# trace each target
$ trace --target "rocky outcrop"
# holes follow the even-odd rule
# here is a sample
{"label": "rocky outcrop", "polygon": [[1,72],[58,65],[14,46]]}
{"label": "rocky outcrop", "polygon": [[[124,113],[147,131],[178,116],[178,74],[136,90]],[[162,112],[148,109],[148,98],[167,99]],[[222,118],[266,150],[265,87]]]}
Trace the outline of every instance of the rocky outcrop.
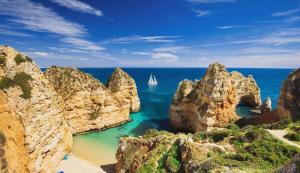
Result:
{"label": "rocky outcrop", "polygon": [[267,97],[264,103],[261,105],[260,109],[261,113],[265,113],[273,111],[272,110],[271,101],[270,97]]}
{"label": "rocky outcrop", "polygon": [[[234,173],[261,172],[268,173],[281,167],[288,162],[295,154],[299,153],[299,149],[286,145],[274,138],[266,130],[249,126],[247,128],[241,129],[232,126],[229,128],[216,130],[208,132],[198,132],[194,134],[175,134],[164,131],[151,130],[142,136],[138,137],[121,137],[119,143],[117,154],[116,173],[148,173],[157,172],[180,173],[203,172]],[[275,147],[277,152],[272,152]],[[270,153],[267,149],[271,149]]]}
{"label": "rocky outcrop", "polygon": [[16,115],[12,109],[8,107],[6,97],[4,93],[0,90],[0,113],[1,117],[0,126],[0,168],[1,168],[0,172],[15,173],[13,172],[22,173],[29,173],[28,166],[29,158],[29,154],[26,150],[25,145],[24,132],[24,128],[19,117]]}
{"label": "rocky outcrop", "polygon": [[[70,152],[72,144],[72,136],[70,130],[64,120],[64,110],[61,98],[57,94],[44,75],[41,71],[30,58],[18,52],[11,47],[1,46],[0,49],[0,88],[3,93],[1,97],[11,112],[6,115],[4,114],[1,120],[8,123],[0,128],[1,132],[8,128],[12,129],[10,133],[5,133],[8,147],[5,153],[7,159],[14,157],[16,160],[12,161],[13,159],[8,160],[8,166],[20,164],[19,170],[27,170],[22,166],[27,164],[26,155],[28,155],[28,170],[33,173],[44,172],[55,172],[56,167],[65,155]],[[20,163],[16,163],[18,155],[25,160],[19,160]],[[18,148],[13,152],[13,147]],[[7,118],[11,118],[11,123]],[[16,151],[19,154],[15,155]],[[14,144],[10,141],[12,140]]]}
{"label": "rocky outcrop", "polygon": [[297,155],[293,157],[291,161],[283,167],[279,169],[276,171],[274,172],[277,173],[299,173],[300,171],[300,154],[297,154]]}
{"label": "rocky outcrop", "polygon": [[295,120],[299,120],[300,118],[300,68],[298,68],[298,69],[292,72],[287,78],[284,82],[281,88],[280,95],[278,101],[278,105],[276,111],[277,114],[282,117],[290,117]]}
{"label": "rocky outcrop", "polygon": [[250,106],[256,106],[261,105],[260,90],[252,76],[245,77],[241,74],[237,72],[233,72],[229,73],[223,65],[216,63],[210,65],[202,79],[194,82],[186,80],[181,82],[173,98],[170,108],[170,116],[171,122],[174,128],[183,130],[194,131],[203,131],[207,130],[211,127],[221,127],[238,118],[235,112],[236,106],[241,102]]}
{"label": "rocky outcrop", "polygon": [[134,79],[132,78],[125,72],[121,69],[117,67],[109,79],[107,85],[108,89],[118,97],[122,97],[124,98],[123,100],[128,103],[130,104],[130,111],[133,112],[138,112],[140,109],[140,100],[138,96],[137,89]]}
{"label": "rocky outcrop", "polygon": [[55,89],[62,97],[65,103],[66,117],[67,122],[72,130],[73,134],[90,131],[91,130],[102,129],[121,124],[130,120],[129,114],[131,108],[135,110],[139,110],[139,99],[137,95],[135,84],[134,80],[127,74],[120,69],[117,69],[113,74],[108,85],[109,89],[96,79],[90,75],[80,71],[80,70],[74,68],[60,67],[51,67],[44,72],[46,76]]}

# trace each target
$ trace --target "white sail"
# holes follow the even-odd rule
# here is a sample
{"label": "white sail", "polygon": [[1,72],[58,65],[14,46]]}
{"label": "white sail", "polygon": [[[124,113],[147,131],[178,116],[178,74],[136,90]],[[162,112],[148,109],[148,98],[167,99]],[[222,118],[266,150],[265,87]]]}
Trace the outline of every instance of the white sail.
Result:
{"label": "white sail", "polygon": [[151,72],[150,77],[148,83],[148,85],[157,85],[157,83],[156,79],[154,75],[153,76]]}
{"label": "white sail", "polygon": [[153,81],[156,85],[158,83],[155,76],[152,77],[154,77]]}

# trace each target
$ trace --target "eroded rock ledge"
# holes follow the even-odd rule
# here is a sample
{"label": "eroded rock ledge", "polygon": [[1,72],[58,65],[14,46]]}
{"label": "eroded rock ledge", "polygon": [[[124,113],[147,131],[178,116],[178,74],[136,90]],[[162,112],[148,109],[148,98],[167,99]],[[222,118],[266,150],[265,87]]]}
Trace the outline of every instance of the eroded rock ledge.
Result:
{"label": "eroded rock ledge", "polygon": [[129,114],[130,110],[137,111],[140,109],[140,104],[135,83],[133,79],[125,72],[118,68],[114,72],[108,83],[108,88],[99,81],[90,75],[83,72],[75,68],[61,67],[51,67],[45,71],[45,75],[55,89],[62,97],[64,101],[67,121],[72,130],[73,134],[85,132],[92,130],[108,128],[126,122],[130,120]]}
{"label": "eroded rock ledge", "polygon": [[229,73],[223,65],[216,63],[209,66],[203,78],[199,81],[194,81],[185,80],[181,82],[174,96],[170,109],[170,116],[171,122],[174,128],[182,130],[195,131],[203,131],[207,130],[211,127],[221,127],[238,118],[235,112],[236,106],[241,102],[249,106],[257,106],[261,104],[260,90],[252,76],[245,77],[238,72],[233,72]]}

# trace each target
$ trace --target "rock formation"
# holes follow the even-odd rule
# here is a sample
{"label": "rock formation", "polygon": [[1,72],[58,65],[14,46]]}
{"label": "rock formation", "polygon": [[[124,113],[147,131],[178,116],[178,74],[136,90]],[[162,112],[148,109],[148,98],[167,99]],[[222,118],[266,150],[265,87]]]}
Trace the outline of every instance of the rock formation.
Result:
{"label": "rock formation", "polygon": [[[1,101],[10,111],[5,114],[1,114],[1,131],[4,131],[6,140],[7,139],[5,156],[8,162],[8,167],[14,167],[22,172],[27,169],[23,166],[27,164],[27,155],[28,157],[28,164],[27,168],[31,173],[46,172],[55,172],[56,167],[65,155],[70,152],[72,144],[72,136],[70,130],[67,126],[64,119],[64,111],[62,101],[41,71],[30,58],[18,52],[10,47],[4,46],[0,46],[0,88],[2,92]],[[25,160],[16,160],[12,161],[12,157],[19,157]],[[12,129],[9,133],[5,133],[8,129]],[[12,148],[18,148],[14,152]],[[19,167],[15,166],[19,163]]]}
{"label": "rock formation", "polygon": [[62,97],[65,103],[66,117],[67,122],[72,130],[73,134],[90,131],[91,130],[108,128],[129,121],[130,106],[136,112],[139,108],[139,99],[137,95],[135,83],[131,77],[120,69],[117,69],[113,74],[108,85],[110,90],[99,81],[90,75],[80,71],[80,70],[74,68],[58,67],[51,67],[44,72],[46,76],[55,89]]}
{"label": "rock formation", "polygon": [[261,105],[260,109],[261,113],[265,113],[273,111],[272,110],[271,101],[270,97],[267,97],[264,103]]}
{"label": "rock formation", "polygon": [[123,97],[124,99],[124,101],[128,102],[130,105],[130,111],[133,112],[138,112],[140,109],[140,100],[138,96],[137,89],[135,82],[128,74],[121,69],[117,67],[111,76],[108,81],[107,86],[110,90],[112,92],[118,97]]}
{"label": "rock formation", "polygon": [[300,118],[300,68],[298,68],[298,69],[292,72],[287,78],[284,82],[281,88],[280,95],[278,101],[278,105],[276,111],[277,114],[282,117],[290,117],[295,120],[299,120]]}
{"label": "rock formation", "polygon": [[236,106],[241,102],[250,106],[257,106],[261,104],[260,91],[255,81],[252,76],[245,77],[241,74],[237,72],[233,72],[229,73],[223,65],[216,63],[210,65],[202,79],[194,82],[186,80],[181,82],[173,98],[170,108],[170,116],[171,122],[174,128],[183,130],[194,131],[202,131],[207,130],[211,127],[221,127],[238,118],[235,112]]}
{"label": "rock formation", "polygon": [[22,173],[29,173],[28,167],[29,155],[26,150],[25,146],[24,133],[24,128],[19,117],[14,113],[14,111],[9,108],[7,104],[8,102],[4,93],[0,89],[0,113],[1,117],[0,126],[0,168],[1,168],[0,172],[15,173],[13,172]]}
{"label": "rock formation", "polygon": [[[138,137],[121,137],[119,143],[117,154],[116,173],[145,173],[160,172],[177,173],[212,172],[225,173],[270,172],[281,167],[290,161],[293,156],[299,152],[298,148],[285,145],[272,137],[266,130],[249,126],[245,129],[241,129],[231,126],[232,127],[220,130],[216,130],[208,132],[198,132],[194,134],[175,134],[164,131],[151,130],[142,136]],[[277,152],[272,152],[275,147]],[[270,152],[266,151],[270,148]]]}

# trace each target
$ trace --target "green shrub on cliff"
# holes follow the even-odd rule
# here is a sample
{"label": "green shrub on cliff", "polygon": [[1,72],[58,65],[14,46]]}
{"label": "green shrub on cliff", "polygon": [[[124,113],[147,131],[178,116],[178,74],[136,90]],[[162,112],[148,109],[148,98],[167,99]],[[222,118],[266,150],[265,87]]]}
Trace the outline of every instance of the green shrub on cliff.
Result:
{"label": "green shrub on cliff", "polygon": [[300,152],[300,149],[292,146],[289,146],[278,140],[273,138],[267,131],[261,128],[254,127],[246,130],[241,128],[237,135],[231,137],[230,141],[234,146],[236,150],[236,154],[227,154],[221,153],[212,158],[212,160],[222,166],[236,167],[243,170],[248,170],[260,172],[270,172],[279,167],[282,166],[296,154]]}
{"label": "green shrub on cliff", "polygon": [[100,112],[98,108],[95,108],[89,115],[89,120],[93,120],[97,119],[100,115]]}
{"label": "green shrub on cliff", "polygon": [[31,92],[32,88],[29,82],[31,80],[33,80],[33,78],[29,75],[23,72],[20,72],[15,75],[13,79],[7,77],[3,77],[0,81],[0,89],[6,89],[11,87],[18,86],[20,87],[23,93],[21,96],[21,97],[25,99],[29,99],[31,96]]}
{"label": "green shrub on cliff", "polygon": [[24,57],[22,54],[17,54],[14,59],[17,65],[18,65],[24,62],[32,62],[32,59],[27,56]]}
{"label": "green shrub on cliff", "polygon": [[300,132],[295,132],[297,133],[289,133],[284,136],[286,138],[292,141],[300,141]]}
{"label": "green shrub on cliff", "polygon": [[6,64],[6,58],[4,56],[0,55],[0,66],[5,66]]}

